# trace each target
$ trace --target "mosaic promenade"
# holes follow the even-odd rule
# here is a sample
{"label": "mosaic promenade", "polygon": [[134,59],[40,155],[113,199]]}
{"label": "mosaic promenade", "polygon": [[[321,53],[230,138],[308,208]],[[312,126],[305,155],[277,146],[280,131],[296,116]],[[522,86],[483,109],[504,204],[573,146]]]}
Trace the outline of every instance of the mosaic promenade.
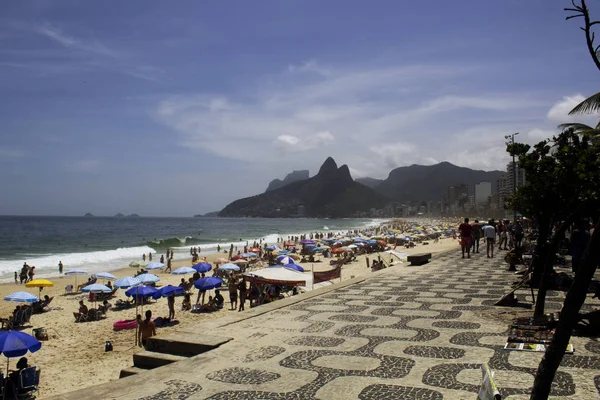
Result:
{"label": "mosaic promenade", "polygon": [[[516,277],[507,271],[501,257],[489,259],[483,254],[476,254],[470,259],[460,259],[458,250],[435,257],[428,265],[411,267],[404,264],[307,294],[280,301],[248,311],[182,331],[179,336],[232,339],[213,350],[181,361],[109,383],[55,397],[59,399],[137,399],[141,400],[188,399],[238,400],[245,399],[351,399],[370,400],[393,399],[475,399],[481,380],[481,363],[489,362],[504,397],[511,399],[527,399],[541,354],[504,350],[510,319],[530,313],[521,308],[496,307],[492,304],[508,291]],[[572,340],[576,353],[566,356],[553,384],[552,398],[589,399],[600,397],[600,341],[577,337]],[[560,309],[564,293],[549,292],[548,311]],[[531,302],[524,289],[516,293],[522,302]]]}

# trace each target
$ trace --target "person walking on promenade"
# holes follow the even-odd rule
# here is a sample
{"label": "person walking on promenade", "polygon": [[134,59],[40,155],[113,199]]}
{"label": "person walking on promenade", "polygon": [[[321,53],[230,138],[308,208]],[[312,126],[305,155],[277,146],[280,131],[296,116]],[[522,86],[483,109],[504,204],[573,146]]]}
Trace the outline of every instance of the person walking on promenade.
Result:
{"label": "person walking on promenade", "polygon": [[477,218],[472,226],[472,232],[473,236],[472,251],[474,253],[479,253],[480,237],[481,239],[482,233],[481,226],[478,221]]}
{"label": "person walking on promenade", "polygon": [[494,246],[496,235],[496,230],[493,225],[489,223],[482,228],[483,233],[486,240],[487,246],[487,257],[489,258],[493,258]]}
{"label": "person walking on promenade", "polygon": [[508,232],[507,221],[499,221],[497,229],[499,236],[499,245],[498,250],[502,250],[502,246],[504,245],[504,249],[507,250]]}
{"label": "person walking on promenade", "polygon": [[458,228],[461,234],[461,242],[462,258],[465,258],[465,250],[467,254],[467,258],[470,258],[471,238],[472,231],[472,227],[469,223],[469,218],[465,218],[463,223]]}

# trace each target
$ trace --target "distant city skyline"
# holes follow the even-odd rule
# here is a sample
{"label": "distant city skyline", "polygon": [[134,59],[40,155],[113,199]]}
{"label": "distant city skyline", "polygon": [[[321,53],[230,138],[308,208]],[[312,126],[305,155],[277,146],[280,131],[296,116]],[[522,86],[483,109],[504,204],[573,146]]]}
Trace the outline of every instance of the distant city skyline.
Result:
{"label": "distant city skyline", "polygon": [[590,93],[598,79],[577,21],[564,21],[570,1],[548,2],[543,0],[466,3],[436,0],[425,3],[384,0],[372,4],[359,1],[279,1],[208,3],[182,0],[176,8],[166,2],[134,0],[126,2],[79,2],[60,0],[3,3],[0,7],[0,83],[3,93],[0,106],[0,215],[108,215],[137,213],[144,216],[187,216],[219,210],[233,200],[263,192],[270,181],[294,170],[308,169],[313,176],[328,155],[349,166],[353,177],[385,178],[394,167],[416,164],[430,165],[443,161],[475,169],[504,170],[509,160],[503,136],[520,131],[517,141],[533,143],[558,133],[557,124],[573,121],[597,123],[591,116],[569,117],[567,112]]}

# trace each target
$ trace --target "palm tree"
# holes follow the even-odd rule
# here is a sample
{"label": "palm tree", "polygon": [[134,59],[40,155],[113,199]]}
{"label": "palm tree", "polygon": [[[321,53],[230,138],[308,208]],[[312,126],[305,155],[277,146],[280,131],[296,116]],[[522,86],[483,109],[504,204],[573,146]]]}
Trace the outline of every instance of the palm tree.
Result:
{"label": "palm tree", "polygon": [[[592,127],[582,123],[565,123],[558,126],[561,130],[573,129],[575,133],[588,137],[592,141],[596,143],[600,143],[600,122],[594,127]],[[573,115],[573,110],[569,113]]]}
{"label": "palm tree", "polygon": [[[575,13],[567,17],[567,20],[580,17],[584,17],[584,26],[580,28],[585,32],[587,47],[596,67],[600,70],[600,46],[595,46],[594,42],[595,38],[595,33],[591,30],[594,25],[600,24],[600,21],[592,21],[590,17],[590,12],[585,0],[580,0],[580,4],[576,3],[576,0],[570,0],[574,8],[566,8],[563,10]],[[590,114],[600,111],[600,92],[598,92],[583,101],[570,111],[569,115],[580,114]],[[594,129],[587,129],[580,127],[585,131],[589,131]],[[597,125],[595,129],[599,129]]]}

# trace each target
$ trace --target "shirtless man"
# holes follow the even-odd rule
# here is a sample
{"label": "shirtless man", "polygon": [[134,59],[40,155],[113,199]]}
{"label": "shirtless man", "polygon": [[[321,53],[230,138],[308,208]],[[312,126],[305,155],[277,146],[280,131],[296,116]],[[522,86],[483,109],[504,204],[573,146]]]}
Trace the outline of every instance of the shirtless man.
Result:
{"label": "shirtless man", "polygon": [[140,345],[145,346],[147,342],[147,339],[151,337],[156,335],[155,323],[151,320],[152,314],[151,310],[147,310],[145,314],[145,320],[141,322],[138,333],[139,337],[139,341]]}

